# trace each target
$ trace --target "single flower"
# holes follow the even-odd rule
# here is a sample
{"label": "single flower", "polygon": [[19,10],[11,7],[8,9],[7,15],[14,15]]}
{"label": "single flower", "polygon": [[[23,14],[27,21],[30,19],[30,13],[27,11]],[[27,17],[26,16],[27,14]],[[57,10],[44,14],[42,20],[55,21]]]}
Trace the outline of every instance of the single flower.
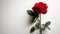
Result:
{"label": "single flower", "polygon": [[35,3],[34,7],[32,7],[33,12],[36,14],[42,14],[40,13],[45,14],[47,13],[47,9],[48,7],[45,3],[41,2],[37,3]]}

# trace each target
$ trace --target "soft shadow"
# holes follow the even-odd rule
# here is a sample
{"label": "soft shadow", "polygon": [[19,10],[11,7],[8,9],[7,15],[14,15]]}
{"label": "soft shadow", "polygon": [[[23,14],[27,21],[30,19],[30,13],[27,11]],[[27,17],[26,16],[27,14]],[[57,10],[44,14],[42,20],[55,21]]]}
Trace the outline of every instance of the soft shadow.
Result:
{"label": "soft shadow", "polygon": [[47,30],[45,30],[41,33],[43,34],[47,34]]}
{"label": "soft shadow", "polygon": [[28,20],[27,18],[28,22],[29,26],[30,25],[34,24],[32,22],[32,16],[28,16]]}

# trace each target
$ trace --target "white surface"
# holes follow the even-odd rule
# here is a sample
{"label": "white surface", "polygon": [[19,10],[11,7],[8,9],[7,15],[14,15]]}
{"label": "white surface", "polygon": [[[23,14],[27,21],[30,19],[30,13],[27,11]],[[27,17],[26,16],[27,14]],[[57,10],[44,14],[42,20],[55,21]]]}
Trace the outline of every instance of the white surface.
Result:
{"label": "white surface", "polygon": [[[0,34],[31,34],[29,32],[31,25],[29,23],[29,16],[26,11],[26,10],[31,9],[34,4],[35,3],[41,1],[47,3],[48,7],[48,13],[46,15],[42,15],[42,22],[51,21],[51,25],[50,26],[51,30],[50,31],[48,30],[44,31],[43,34],[60,34],[60,3],[59,5],[60,1],[60,0],[0,0],[0,8],[1,6],[0,11],[1,9],[0,14],[0,22],[1,20],[0,25]],[[32,34],[35,34],[39,31],[37,31]]]}

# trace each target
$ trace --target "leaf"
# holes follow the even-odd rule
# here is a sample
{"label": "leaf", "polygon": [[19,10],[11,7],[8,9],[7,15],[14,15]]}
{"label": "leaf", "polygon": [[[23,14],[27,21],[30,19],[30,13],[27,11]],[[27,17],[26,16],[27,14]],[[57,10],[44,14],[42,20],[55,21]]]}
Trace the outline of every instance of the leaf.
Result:
{"label": "leaf", "polygon": [[45,23],[45,27],[48,27],[49,26],[51,22],[49,21]]}
{"label": "leaf", "polygon": [[35,27],[32,27],[30,31],[30,33],[33,33],[35,31]]}
{"label": "leaf", "polygon": [[32,15],[32,22],[36,22],[36,20],[35,19],[39,17],[39,15],[34,13],[32,10],[27,10],[27,12],[31,17]]}
{"label": "leaf", "polygon": [[39,28],[40,24],[41,23],[37,23],[35,26],[38,30],[40,27]]}
{"label": "leaf", "polygon": [[32,22],[33,22],[37,21],[34,19],[40,17],[38,16],[40,15],[36,14],[31,10],[27,10],[27,12],[31,17],[32,15]]}
{"label": "leaf", "polygon": [[45,30],[46,28],[50,30],[51,29],[47,26],[49,26],[51,22],[49,21],[44,24],[42,24],[43,28],[42,26],[42,30]]}
{"label": "leaf", "polygon": [[47,29],[45,28],[45,24],[42,24],[42,30],[43,30]]}
{"label": "leaf", "polygon": [[36,14],[36,18],[40,17],[38,16],[40,15]]}
{"label": "leaf", "polygon": [[37,21],[34,19],[36,19],[40,16],[37,14],[35,14],[32,19],[32,23],[33,22]]}
{"label": "leaf", "polygon": [[27,12],[30,16],[34,16],[34,12],[31,10],[27,10]]}
{"label": "leaf", "polygon": [[45,25],[46,24],[42,24],[43,28]]}
{"label": "leaf", "polygon": [[52,30],[48,27],[45,27],[49,30]]}
{"label": "leaf", "polygon": [[43,28],[42,26],[42,30],[45,30],[46,28],[50,30],[51,29],[47,26],[49,26],[51,22],[49,21],[44,24],[42,24]]}
{"label": "leaf", "polygon": [[33,16],[32,21],[33,22],[37,21],[35,20],[35,16]]}

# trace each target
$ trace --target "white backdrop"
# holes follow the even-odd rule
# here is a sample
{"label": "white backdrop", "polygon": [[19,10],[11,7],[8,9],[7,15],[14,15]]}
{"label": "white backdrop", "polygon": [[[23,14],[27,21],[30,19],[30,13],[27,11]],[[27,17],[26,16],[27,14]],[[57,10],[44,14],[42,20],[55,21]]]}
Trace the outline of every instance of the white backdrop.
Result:
{"label": "white backdrop", "polygon": [[[37,2],[42,2],[47,3],[48,7],[48,13],[46,15],[42,15],[42,23],[47,21],[51,21],[51,25],[50,26],[51,30],[50,31],[48,30],[44,31],[43,34],[60,34],[60,0],[0,0],[0,34],[31,34],[29,32],[31,25],[30,23],[29,25],[29,17],[30,17],[27,13],[26,11],[29,9],[31,9],[33,5]],[[32,34],[37,34],[39,32],[37,31],[36,31]]]}

